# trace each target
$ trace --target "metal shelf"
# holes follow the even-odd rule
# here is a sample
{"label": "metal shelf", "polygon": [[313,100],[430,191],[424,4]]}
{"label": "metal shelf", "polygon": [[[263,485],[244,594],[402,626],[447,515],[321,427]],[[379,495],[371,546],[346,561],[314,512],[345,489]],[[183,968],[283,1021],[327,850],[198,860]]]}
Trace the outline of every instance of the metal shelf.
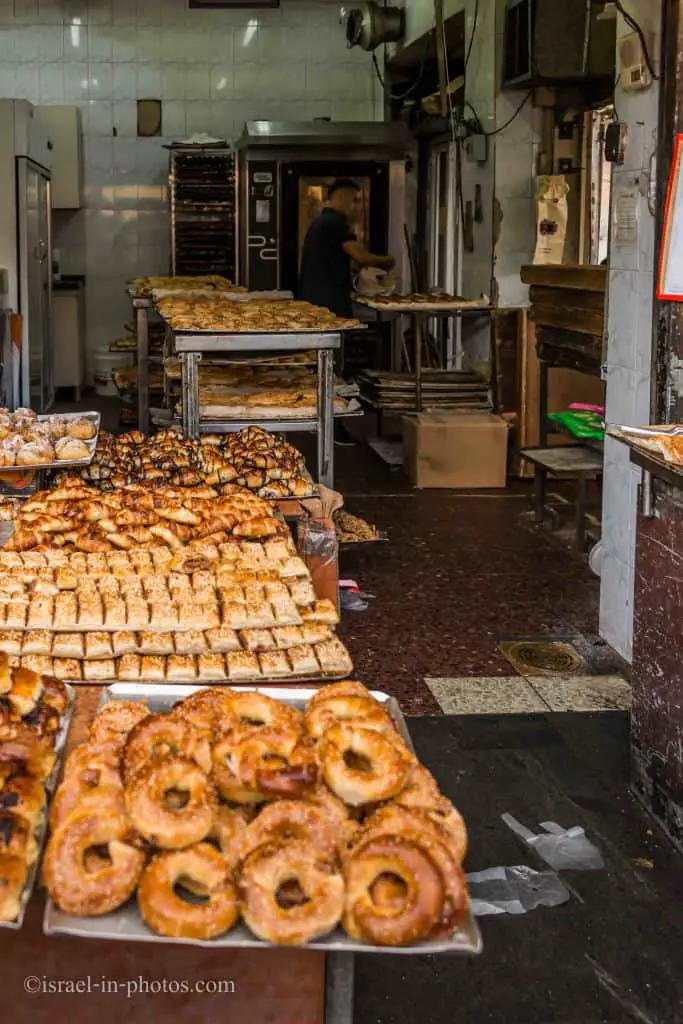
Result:
{"label": "metal shelf", "polygon": [[[334,476],[333,462],[334,452],[333,423],[334,419],[334,383],[333,352],[341,346],[341,334],[337,332],[238,332],[230,333],[176,331],[167,323],[168,347],[180,357],[183,419],[183,431],[187,437],[197,437],[204,432],[232,432],[241,426],[258,425],[270,430],[315,431],[318,436],[318,482],[333,488]],[[294,420],[204,421],[200,420],[199,385],[199,364],[203,353],[212,353],[305,351],[316,349],[318,362],[317,415],[315,419]]]}

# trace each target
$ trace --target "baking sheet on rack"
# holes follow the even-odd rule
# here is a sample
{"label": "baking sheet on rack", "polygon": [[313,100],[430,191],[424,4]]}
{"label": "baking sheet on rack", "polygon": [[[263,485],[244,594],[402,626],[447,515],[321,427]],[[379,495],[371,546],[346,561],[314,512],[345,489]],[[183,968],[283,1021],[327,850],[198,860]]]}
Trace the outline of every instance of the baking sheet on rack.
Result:
{"label": "baking sheet on rack", "polygon": [[[219,948],[242,948],[265,949],[279,948],[256,938],[242,922],[226,935],[212,940],[172,939],[156,935],[143,923],[134,901],[104,917],[86,918],[65,914],[48,899],[43,920],[43,930],[46,935],[66,934],[85,938],[183,944]],[[441,952],[471,954],[481,953],[482,945],[480,930],[474,918],[470,914],[448,939],[428,941],[409,947],[380,947],[353,941],[339,928],[327,937],[316,940],[300,948],[331,952],[380,953],[395,955],[423,955]],[[99,706],[113,700],[128,700],[145,701],[152,712],[167,712],[176,701],[203,687],[143,684],[116,684],[103,692]],[[292,687],[234,686],[230,689],[255,691],[302,708],[317,689],[310,687]],[[410,749],[414,750],[404,718],[395,699],[380,691],[371,691],[373,697],[386,706],[400,732]]]}
{"label": "baking sheet on rack", "polygon": [[[72,467],[81,467],[89,465],[92,461],[96,448],[100,430],[101,416],[99,412],[93,412],[53,414],[60,420],[71,421],[79,419],[84,419],[94,423],[96,427],[96,432],[93,438],[84,442],[90,451],[88,456],[79,460],[58,460],[48,463],[35,464],[30,466],[10,467],[3,468],[3,472],[10,472],[13,468],[23,472],[27,470],[50,469],[56,470]],[[42,415],[38,417],[38,422],[44,422],[51,419],[53,415]]]}
{"label": "baking sheet on rack", "polygon": [[45,788],[47,792],[45,811],[42,822],[36,832],[38,850],[36,858],[28,873],[27,879],[23,894],[19,916],[13,921],[0,921],[0,928],[16,930],[22,929],[26,907],[34,891],[48,830],[48,816],[50,803],[60,775],[62,758],[74,710],[75,692],[71,685],[65,683],[69,698],[69,704],[61,718],[59,730],[56,737],[55,750],[57,757],[54,768],[45,783]]}
{"label": "baking sheet on rack", "polygon": [[408,302],[388,301],[378,302],[365,296],[353,295],[353,301],[376,311],[399,312],[456,312],[460,310],[488,310],[492,308],[490,302],[483,300],[456,300],[449,302],[444,301],[426,302]]}

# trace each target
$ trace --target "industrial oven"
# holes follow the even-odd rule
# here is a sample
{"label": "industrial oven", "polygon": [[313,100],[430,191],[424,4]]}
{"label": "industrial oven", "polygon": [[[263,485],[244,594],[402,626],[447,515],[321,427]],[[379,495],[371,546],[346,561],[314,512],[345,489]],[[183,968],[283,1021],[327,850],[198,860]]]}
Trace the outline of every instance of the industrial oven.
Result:
{"label": "industrial oven", "polygon": [[390,252],[397,258],[396,272],[401,285],[407,283],[408,260],[404,240],[406,160],[411,147],[411,137],[403,124],[377,122],[317,122],[291,123],[248,121],[237,144],[239,205],[239,281],[251,290],[288,289],[296,292],[302,246],[310,221],[322,210],[330,183],[337,177],[352,177],[361,187],[362,200],[356,234],[373,252]]}

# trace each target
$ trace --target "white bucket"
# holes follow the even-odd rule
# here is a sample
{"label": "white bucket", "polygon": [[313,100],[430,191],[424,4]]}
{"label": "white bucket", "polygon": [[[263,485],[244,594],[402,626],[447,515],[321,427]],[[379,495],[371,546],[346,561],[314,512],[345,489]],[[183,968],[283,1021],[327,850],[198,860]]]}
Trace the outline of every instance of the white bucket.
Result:
{"label": "white bucket", "polygon": [[134,354],[126,352],[111,352],[105,348],[100,348],[95,350],[92,356],[92,362],[93,380],[95,392],[98,396],[117,396],[118,392],[112,378],[112,370],[119,369],[131,366],[134,360]]}

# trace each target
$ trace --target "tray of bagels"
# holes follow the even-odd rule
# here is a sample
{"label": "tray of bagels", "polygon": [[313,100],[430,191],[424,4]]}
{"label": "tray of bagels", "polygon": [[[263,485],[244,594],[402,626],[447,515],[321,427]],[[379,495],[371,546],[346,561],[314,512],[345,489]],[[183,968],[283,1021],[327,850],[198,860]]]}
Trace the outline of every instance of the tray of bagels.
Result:
{"label": "tray of bagels", "polygon": [[39,862],[47,832],[47,808],[59,777],[61,755],[65,745],[74,706],[74,691],[69,685],[21,667],[12,668],[6,655],[0,654],[0,927],[18,929],[22,927],[26,907],[36,883]]}
{"label": "tray of bagels", "polygon": [[416,756],[396,700],[350,680],[320,688],[211,687],[117,684],[104,691],[87,740],[70,754],[54,804],[43,874],[49,897],[44,916],[44,933],[127,941],[159,941],[242,948],[307,945],[322,951],[420,953],[480,953],[482,939],[470,910],[463,863],[468,839],[463,819]]}
{"label": "tray of bagels", "polygon": [[92,460],[95,451],[100,425],[100,412],[57,414],[39,416],[32,409],[20,408],[13,412],[0,407],[0,466],[3,470],[12,469],[49,469],[88,465]]}

